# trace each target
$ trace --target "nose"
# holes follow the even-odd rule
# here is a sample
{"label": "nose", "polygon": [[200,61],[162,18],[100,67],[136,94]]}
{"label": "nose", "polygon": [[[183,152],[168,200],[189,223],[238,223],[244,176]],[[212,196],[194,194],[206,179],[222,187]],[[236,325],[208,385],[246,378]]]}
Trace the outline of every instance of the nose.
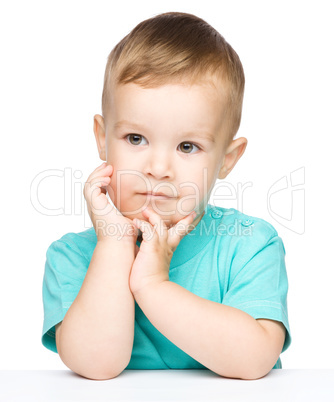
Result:
{"label": "nose", "polygon": [[157,180],[162,180],[171,179],[173,174],[172,173],[172,159],[170,155],[165,152],[160,152],[156,151],[151,153],[151,154],[146,162],[144,172],[146,175],[154,177]]}

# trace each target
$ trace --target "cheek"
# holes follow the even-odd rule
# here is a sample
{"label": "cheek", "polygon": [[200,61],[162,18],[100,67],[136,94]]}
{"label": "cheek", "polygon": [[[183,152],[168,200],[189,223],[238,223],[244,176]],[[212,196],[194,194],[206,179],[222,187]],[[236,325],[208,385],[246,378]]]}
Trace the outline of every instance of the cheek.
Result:
{"label": "cheek", "polygon": [[115,204],[120,202],[120,201],[128,198],[134,193],[136,177],[131,171],[123,169],[115,169],[111,178],[110,189],[110,194],[109,192],[110,197]]}
{"label": "cheek", "polygon": [[216,171],[210,166],[207,168],[201,168],[196,171],[193,171],[191,177],[188,176],[188,180],[184,182],[182,188],[180,188],[181,199],[179,200],[177,209],[179,214],[185,215],[193,210],[200,210],[209,200],[210,194],[215,185],[216,179]]}
{"label": "cheek", "polygon": [[119,211],[120,211],[126,216],[130,217],[139,213],[141,208],[145,205],[145,198],[137,194],[150,190],[147,187],[144,176],[139,171],[128,169],[117,169],[117,166],[111,178],[111,182],[108,191],[110,198]]}
{"label": "cheek", "polygon": [[180,192],[184,195],[191,194],[196,195],[201,198],[212,189],[215,183],[216,179],[216,171],[210,166],[206,167],[200,166],[202,167],[192,169],[191,175],[187,175],[187,180],[183,180],[182,188],[180,186]]}

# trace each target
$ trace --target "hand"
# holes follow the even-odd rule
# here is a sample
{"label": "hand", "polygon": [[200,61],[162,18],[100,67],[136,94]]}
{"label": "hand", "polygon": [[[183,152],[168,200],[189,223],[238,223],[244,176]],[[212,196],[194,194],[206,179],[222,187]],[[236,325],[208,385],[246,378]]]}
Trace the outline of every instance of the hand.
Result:
{"label": "hand", "polygon": [[104,163],[91,173],[85,184],[83,193],[87,204],[88,212],[93,224],[97,237],[98,241],[106,240],[119,241],[123,242],[129,240],[133,245],[134,252],[138,234],[138,230],[131,219],[124,217],[117,209],[114,205],[109,202],[106,193],[109,185],[111,181],[111,177],[113,172],[113,167]]}
{"label": "hand", "polygon": [[142,211],[143,216],[148,219],[148,222],[137,219],[134,219],[133,222],[142,233],[142,242],[140,248],[136,247],[136,257],[131,269],[130,280],[130,289],[134,295],[148,286],[154,286],[162,282],[169,280],[169,270],[170,264],[173,254],[181,240],[193,227],[190,227],[196,215],[195,211],[181,220],[175,225],[169,229],[159,215],[151,208],[148,207]]}

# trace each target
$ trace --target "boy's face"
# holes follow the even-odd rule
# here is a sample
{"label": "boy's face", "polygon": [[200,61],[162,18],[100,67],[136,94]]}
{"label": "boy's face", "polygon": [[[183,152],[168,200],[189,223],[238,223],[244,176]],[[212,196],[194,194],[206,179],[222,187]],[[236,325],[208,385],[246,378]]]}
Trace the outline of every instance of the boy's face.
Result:
{"label": "boy's face", "polygon": [[[229,172],[243,153],[247,139],[232,140],[232,157],[225,158],[227,153],[225,148],[226,132],[224,121],[224,100],[215,87],[210,85],[199,85],[187,86],[179,84],[170,84],[155,88],[143,88],[135,84],[131,83],[115,87],[110,95],[109,109],[105,122],[99,114],[95,116],[94,129],[101,159],[112,165],[114,169],[108,192],[113,203],[122,214],[131,219],[137,218],[146,220],[141,213],[141,208],[147,205],[151,206],[165,222],[168,228],[174,225],[195,209],[198,215],[193,222],[194,226],[200,221],[217,178],[224,178]],[[165,194],[165,196],[149,195],[149,192]]]}

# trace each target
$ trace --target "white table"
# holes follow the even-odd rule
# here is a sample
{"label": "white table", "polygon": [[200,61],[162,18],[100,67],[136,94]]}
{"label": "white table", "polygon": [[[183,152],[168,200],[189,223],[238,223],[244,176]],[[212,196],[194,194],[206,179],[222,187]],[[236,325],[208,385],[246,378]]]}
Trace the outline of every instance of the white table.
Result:
{"label": "white table", "polygon": [[116,378],[104,381],[89,380],[79,376],[69,370],[21,371],[0,371],[0,398],[1,402],[78,401],[170,401],[223,401],[268,402],[277,401],[284,402],[288,401],[299,402],[334,402],[334,370],[308,370],[278,369],[272,371],[262,379],[250,381],[223,378],[208,370],[125,370]]}

